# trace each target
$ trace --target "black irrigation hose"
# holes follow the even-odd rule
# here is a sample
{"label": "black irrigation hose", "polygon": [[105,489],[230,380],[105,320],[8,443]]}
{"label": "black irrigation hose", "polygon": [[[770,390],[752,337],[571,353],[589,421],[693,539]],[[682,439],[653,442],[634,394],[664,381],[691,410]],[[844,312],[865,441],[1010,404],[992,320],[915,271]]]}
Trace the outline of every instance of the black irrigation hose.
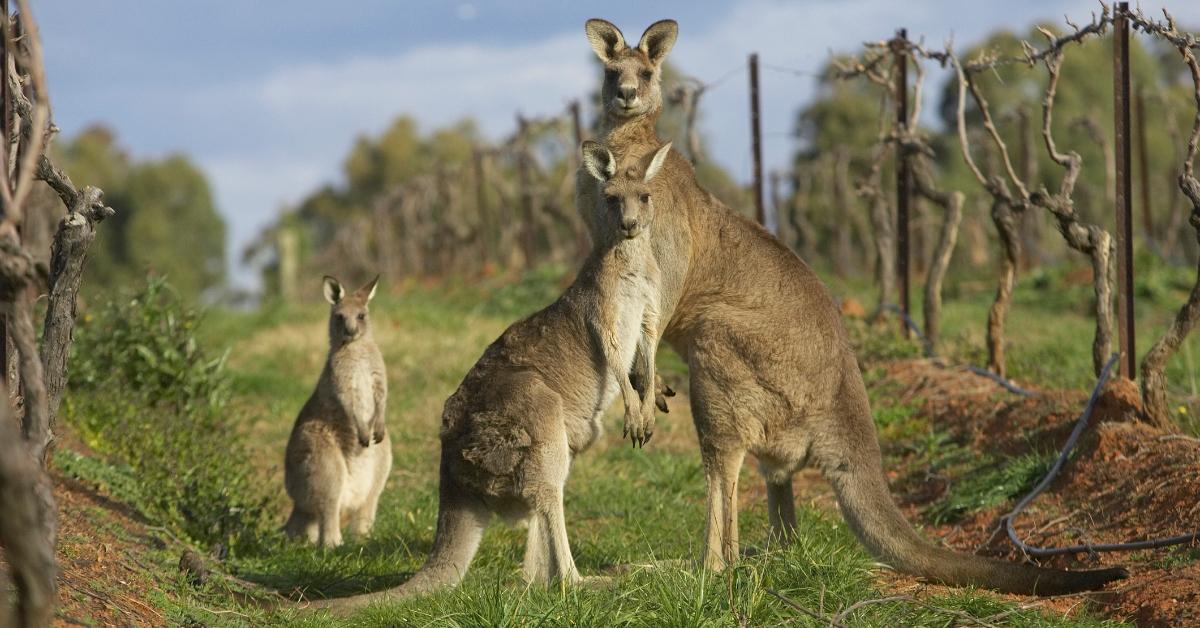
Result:
{"label": "black irrigation hose", "polygon": [[1050,485],[1064,466],[1072,450],[1088,424],[1101,390],[1109,377],[1111,369],[1117,358],[1117,354],[1113,354],[1105,365],[1085,408],[1055,463],[1041,482],[1008,513],[1000,519],[1012,543],[1027,554],[1040,557],[1087,552],[1091,553],[1135,550],[1156,548],[1187,543],[1200,540],[1200,531],[1166,538],[1114,544],[1090,544],[1053,548],[1047,548],[1032,546],[1024,542],[1018,537],[1013,525],[1013,519]]}
{"label": "black irrigation hose", "polygon": [[884,303],[881,307],[896,314],[901,317],[906,326],[918,339],[926,350],[926,353],[932,357],[932,350],[927,339],[921,330],[909,315],[896,305],[891,303]]}
{"label": "black irrigation hose", "polygon": [[1038,392],[1029,390],[1021,387],[999,375],[989,370],[971,365],[964,367],[969,372],[991,379],[1009,391],[1015,394],[1026,397],[1035,397],[1041,394]]}

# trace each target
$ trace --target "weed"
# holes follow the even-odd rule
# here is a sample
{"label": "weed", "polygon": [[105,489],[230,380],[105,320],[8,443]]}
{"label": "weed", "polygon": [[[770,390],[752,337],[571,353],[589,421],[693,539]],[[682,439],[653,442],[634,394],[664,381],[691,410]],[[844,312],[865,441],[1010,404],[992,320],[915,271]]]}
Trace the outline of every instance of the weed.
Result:
{"label": "weed", "polygon": [[976,472],[966,474],[962,480],[952,485],[944,497],[924,511],[925,516],[937,525],[957,521],[966,513],[985,509],[1024,495],[1046,475],[1053,461],[1053,455],[1030,453],[1017,457],[1006,464],[991,460],[984,460]]}
{"label": "weed", "polygon": [[112,464],[65,455],[57,461],[69,473],[109,488],[151,518],[173,526],[191,538],[207,544],[219,542],[242,548],[257,543],[267,531],[266,496],[251,480],[254,472],[248,453],[227,410],[230,383],[224,372],[224,356],[214,356],[203,349],[194,334],[201,321],[200,313],[187,307],[163,279],[152,278],[138,292],[118,297],[79,325],[72,355],[74,374],[62,413],[92,449],[115,460]]}

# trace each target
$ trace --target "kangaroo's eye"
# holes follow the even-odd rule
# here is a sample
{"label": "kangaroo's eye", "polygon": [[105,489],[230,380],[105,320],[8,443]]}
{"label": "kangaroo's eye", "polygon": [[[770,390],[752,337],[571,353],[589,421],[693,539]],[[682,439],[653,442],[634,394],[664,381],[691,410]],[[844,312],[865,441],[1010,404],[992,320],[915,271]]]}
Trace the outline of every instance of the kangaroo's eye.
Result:
{"label": "kangaroo's eye", "polygon": [[649,81],[652,79],[653,75],[652,71],[648,70],[643,70],[641,74],[641,78],[645,81]]}
{"label": "kangaroo's eye", "polygon": [[614,69],[605,69],[605,79],[609,81],[615,81],[619,73]]}
{"label": "kangaroo's eye", "polygon": [[614,210],[619,209],[620,205],[620,199],[615,196],[606,196],[606,202],[609,209]]}
{"label": "kangaroo's eye", "polygon": [[364,313],[359,313],[356,318],[360,321],[364,321],[366,318],[366,314]]}
{"label": "kangaroo's eye", "polygon": [[650,194],[646,193],[642,193],[640,197],[640,201],[644,204],[649,202],[650,198]]}

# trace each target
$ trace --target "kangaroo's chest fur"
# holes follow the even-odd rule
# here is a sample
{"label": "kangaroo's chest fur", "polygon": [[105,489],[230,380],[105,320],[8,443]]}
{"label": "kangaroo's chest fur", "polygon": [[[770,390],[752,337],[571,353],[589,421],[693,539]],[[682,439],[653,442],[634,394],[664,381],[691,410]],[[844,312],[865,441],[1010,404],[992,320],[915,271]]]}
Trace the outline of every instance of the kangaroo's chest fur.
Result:
{"label": "kangaroo's chest fur", "polygon": [[[648,308],[657,308],[658,294],[658,273],[645,235],[633,240],[618,243],[598,259],[594,287],[588,291],[590,302],[586,308],[594,318],[593,325],[599,332],[591,336],[593,342],[605,343],[607,347],[592,347],[592,353],[598,361],[614,360],[617,372],[628,373],[635,357],[639,340],[645,331],[643,326]],[[601,379],[595,389],[598,394],[586,420],[597,435],[604,411],[613,403],[619,392],[619,382],[611,375],[614,364],[600,363]]]}
{"label": "kangaroo's chest fur", "polygon": [[378,347],[369,339],[363,339],[348,344],[331,351],[326,368],[318,385],[320,394],[333,412],[331,419],[345,422],[347,426],[353,428],[357,425],[369,425],[376,412],[383,409],[376,407],[377,401],[382,404],[383,400],[379,393],[386,381],[382,357]]}

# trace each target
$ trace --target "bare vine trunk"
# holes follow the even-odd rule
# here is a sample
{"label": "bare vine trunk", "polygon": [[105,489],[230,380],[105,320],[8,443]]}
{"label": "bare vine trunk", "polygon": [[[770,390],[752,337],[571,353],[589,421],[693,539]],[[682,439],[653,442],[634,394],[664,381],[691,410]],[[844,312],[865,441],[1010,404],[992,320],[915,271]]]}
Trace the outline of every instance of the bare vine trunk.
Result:
{"label": "bare vine trunk", "polygon": [[922,156],[916,156],[914,160],[914,180],[918,194],[941,207],[945,214],[936,244],[931,255],[924,288],[923,313],[927,352],[934,353],[940,338],[940,318],[942,302],[942,285],[956,246],[959,228],[962,218],[965,195],[960,191],[944,192],[935,188],[927,164]]}
{"label": "bare vine trunk", "polygon": [[886,304],[891,303],[896,292],[896,250],[895,227],[887,200],[880,190],[876,187],[868,196],[870,207],[870,215],[876,252],[876,284],[878,288],[878,304],[876,315],[881,314]]}
{"label": "bare vine trunk", "polygon": [[17,428],[17,422],[7,401],[7,387],[0,386],[0,395],[4,402],[0,404],[0,514],[0,544],[5,548],[9,574],[16,588],[15,617],[8,617],[7,600],[0,600],[4,607],[0,614],[0,624],[20,626],[48,626],[52,623],[56,598],[56,566],[54,554],[54,540],[42,532],[48,527],[53,527],[54,502],[50,483],[41,466],[30,454]]}
{"label": "bare vine trunk", "polygon": [[[1169,327],[1155,343],[1143,359],[1141,366],[1143,406],[1150,422],[1161,428],[1172,431],[1177,429],[1170,417],[1165,370],[1168,361],[1187,337],[1200,319],[1200,263],[1198,263],[1196,280],[1185,303],[1179,310]],[[1200,242],[1200,182],[1191,176],[1181,175],[1179,184],[1193,205],[1190,222],[1197,234],[1197,241]]]}
{"label": "bare vine trunk", "polygon": [[886,157],[889,143],[882,138],[876,146],[870,170],[865,178],[859,181],[857,193],[867,204],[875,251],[875,282],[878,290],[877,305],[871,318],[876,319],[882,316],[886,306],[891,303],[897,291],[896,284],[896,228],[893,214],[883,191],[882,182],[883,163]]}
{"label": "bare vine trunk", "polygon": [[1111,274],[1111,259],[1115,246],[1110,235],[1100,228],[1092,227],[1089,239],[1091,243],[1090,255],[1093,273],[1093,286],[1096,314],[1096,324],[1093,343],[1093,361],[1094,371],[1097,376],[1102,372],[1105,363],[1112,352],[1113,302]]}
{"label": "bare vine trunk", "polygon": [[[835,257],[837,262],[835,271],[838,276],[843,276],[852,272],[854,267],[853,232],[853,222],[841,220],[835,222],[836,236],[836,250]],[[832,190],[833,207],[844,216],[850,210],[848,198],[847,179],[845,172],[848,157],[844,151],[837,151],[831,164]]]}
{"label": "bare vine trunk", "polygon": [[999,198],[994,198],[991,215],[1000,237],[1002,257],[996,295],[989,310],[986,341],[988,354],[987,368],[1002,377],[1006,377],[1005,351],[1004,347],[1006,322],[1020,256],[1020,239],[1017,227],[1017,214],[1011,204]]}
{"label": "bare vine trunk", "polygon": [[[1196,279],[1186,303],[1180,308],[1171,324],[1146,355],[1141,364],[1143,402],[1146,413],[1151,422],[1165,429],[1176,429],[1171,420],[1167,398],[1165,369],[1168,361],[1200,319],[1200,265],[1198,265]],[[1181,52],[1190,70],[1194,86],[1195,119],[1181,173],[1178,180],[1179,188],[1192,206],[1189,222],[1196,232],[1197,243],[1200,243],[1200,183],[1194,175],[1193,161],[1200,147],[1200,63],[1189,49],[1181,47]]]}
{"label": "bare vine trunk", "polygon": [[43,326],[41,353],[46,388],[48,418],[53,425],[68,381],[67,363],[74,330],[77,299],[81,284],[88,250],[96,235],[97,224],[115,212],[103,204],[101,190],[89,186],[78,192],[64,173],[56,172],[48,160],[43,159],[41,168],[43,172],[42,178],[50,183],[67,207],[68,213],[60,222],[51,246],[50,273],[51,281]]}
{"label": "bare vine trunk", "polygon": [[811,205],[812,174],[798,165],[793,175],[793,192],[791,200],[788,204],[788,220],[794,232],[794,248],[803,260],[809,261],[813,260],[815,239],[813,235],[815,231],[808,218],[806,213]]}

